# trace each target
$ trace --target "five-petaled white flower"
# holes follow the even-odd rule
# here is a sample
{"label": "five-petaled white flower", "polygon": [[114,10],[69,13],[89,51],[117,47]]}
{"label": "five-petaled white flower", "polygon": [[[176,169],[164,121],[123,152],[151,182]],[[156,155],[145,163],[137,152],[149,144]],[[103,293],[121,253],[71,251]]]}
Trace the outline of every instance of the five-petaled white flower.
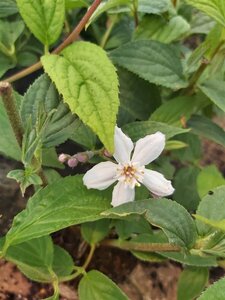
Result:
{"label": "five-petaled white flower", "polygon": [[[104,190],[116,181],[118,180],[118,182],[114,188],[113,193],[112,201],[111,203],[114,207],[134,200],[135,196],[135,186],[140,186],[140,183],[144,184],[153,194],[161,197],[171,195],[174,191],[170,181],[166,179],[163,175],[158,172],[150,170],[145,168],[145,165],[149,164],[159,156],[165,147],[165,135],[160,132],[156,132],[155,134],[148,135],[140,139],[136,142],[135,149],[133,143],[129,137],[124,134],[120,128],[116,127],[114,139],[115,149],[114,157],[118,164],[109,161],[100,163],[95,166],[84,175],[83,181],[87,188],[92,188],[100,190]],[[132,159],[131,156],[132,150],[133,152]]]}

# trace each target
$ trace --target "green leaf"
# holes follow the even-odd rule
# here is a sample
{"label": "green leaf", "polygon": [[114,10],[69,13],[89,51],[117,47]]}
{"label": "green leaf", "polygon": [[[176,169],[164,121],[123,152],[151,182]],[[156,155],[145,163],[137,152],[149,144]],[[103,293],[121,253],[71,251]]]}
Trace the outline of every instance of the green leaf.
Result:
{"label": "green leaf", "polygon": [[195,266],[204,267],[210,267],[214,266],[214,267],[218,266],[217,262],[216,257],[211,256],[207,257],[189,254],[187,253],[176,252],[178,253],[172,252],[158,252],[160,255],[174,261],[190,266],[192,266],[197,267]]}
{"label": "green leaf", "polygon": [[114,282],[105,275],[98,271],[94,270],[93,270],[84,275],[79,284],[78,290],[79,298],[81,300],[98,300],[102,299],[107,300],[128,300],[127,296],[122,292]]}
{"label": "green leaf", "polygon": [[199,95],[190,97],[184,96],[177,97],[162,104],[159,108],[154,111],[150,118],[151,121],[155,121],[160,122],[179,127],[182,127],[186,121],[190,118],[192,114],[196,112],[209,104],[209,102],[206,98]]}
{"label": "green leaf", "polygon": [[133,202],[118,206],[100,214],[103,216],[111,218],[123,218],[123,217],[135,214],[143,215],[149,223],[153,225],[162,229],[167,236],[170,242],[181,246],[182,247],[190,247],[194,244],[196,237],[196,230],[194,222],[186,210],[181,206],[177,203],[167,199],[157,199],[157,201],[154,199],[150,199],[146,200],[142,200]]}
{"label": "green leaf", "polygon": [[143,13],[154,14],[160,14],[165,12],[168,11],[170,4],[169,0],[159,0],[161,1],[155,0],[150,0],[152,1],[146,0],[139,0],[138,3],[138,11]]}
{"label": "green leaf", "polygon": [[175,177],[174,184],[175,191],[173,195],[173,199],[180,204],[190,211],[195,211],[197,208],[200,201],[200,199],[197,190],[197,177],[199,173],[199,169],[195,167],[189,166],[191,167],[186,167],[182,168],[177,172]]}
{"label": "green leaf", "polygon": [[58,156],[56,152],[55,148],[44,148],[46,149],[42,149],[42,164],[47,167],[57,168],[62,169],[64,168],[63,164],[58,161]]}
{"label": "green leaf", "polygon": [[0,153],[1,153],[8,157],[18,160],[20,160],[21,156],[21,151],[19,146],[17,142],[13,131],[11,126],[2,101],[1,96],[0,98]]}
{"label": "green leaf", "polygon": [[110,228],[110,220],[106,219],[102,219],[104,220],[98,220],[94,222],[87,222],[82,224],[81,227],[81,232],[84,239],[91,245],[96,244],[105,238],[109,232]]}
{"label": "green leaf", "polygon": [[31,240],[21,244],[10,247],[7,251],[5,258],[10,261],[16,264],[23,273],[29,278],[35,281],[42,282],[52,282],[54,279],[53,272],[50,271],[53,260],[53,244],[51,238],[48,236],[40,238]]}
{"label": "green leaf", "polygon": [[89,4],[88,5],[88,1],[84,0],[65,0],[65,3],[66,9],[73,9],[77,8],[84,7],[88,8]]}
{"label": "green leaf", "polygon": [[14,219],[13,224],[6,237],[5,249],[10,245],[14,245],[35,238],[43,236],[72,225],[95,220],[101,219],[100,213],[110,207],[111,194],[106,191],[95,191],[97,190],[88,191],[83,184],[81,176],[63,178],[41,190],[37,192],[34,196],[30,198],[26,209],[17,215]]}
{"label": "green leaf", "polygon": [[[9,22],[5,20],[0,20],[0,42],[7,48],[9,57],[10,56],[14,56],[12,55],[16,53],[15,52],[14,45],[16,41],[22,33],[25,27],[24,22],[21,20],[20,20]],[[1,45],[0,47],[1,49]]]}
{"label": "green leaf", "polygon": [[96,144],[97,140],[97,137],[90,128],[83,123],[82,122],[82,121],[77,118],[75,122],[75,129],[73,135],[71,136],[71,140],[72,140],[79,144],[83,146],[87,149],[95,149]]}
{"label": "green leaf", "polygon": [[65,0],[50,0],[52,1],[44,0],[16,0],[18,5],[19,11],[25,22],[28,27],[35,36],[36,38],[40,40],[43,44],[48,46],[54,43],[58,38],[61,33],[63,26],[65,15]]}
{"label": "green leaf", "polygon": [[153,121],[141,121],[139,122],[133,122],[128,124],[124,126],[123,127],[124,132],[134,141],[136,142],[138,139],[142,138],[147,135],[152,134],[158,131],[162,132],[166,135],[166,139],[169,139],[176,135],[187,132],[190,130],[172,126],[167,124]]}
{"label": "green leaf", "polygon": [[123,67],[132,72],[136,74],[142,78],[152,83],[158,84],[176,90],[186,86],[187,84],[184,78],[183,73],[181,62],[179,57],[173,47],[156,41],[142,40],[136,40],[128,43],[110,52],[110,56],[113,62],[117,65]]}
{"label": "green leaf", "polygon": [[138,26],[136,30],[134,35],[135,39],[142,40],[146,39],[153,40],[168,44],[181,38],[185,35],[190,31],[190,26],[184,18],[180,16],[175,16],[168,20],[167,20],[161,16],[150,15],[150,16],[146,15],[141,21]]}
{"label": "green leaf", "polygon": [[198,192],[201,198],[206,195],[209,191],[219,186],[224,185],[225,185],[225,180],[220,172],[215,165],[210,165],[212,166],[208,166],[202,169],[197,178],[197,184]]}
{"label": "green leaf", "polygon": [[224,297],[225,282],[225,278],[223,278],[212,285],[204,291],[202,295],[198,298],[196,299],[199,300],[222,300]]}
{"label": "green leaf", "polygon": [[17,6],[14,0],[1,0],[0,5],[0,18],[7,17],[14,14],[18,12]]}
{"label": "green leaf", "polygon": [[0,52],[0,78],[10,69],[15,67],[15,62],[14,62],[10,59],[11,58],[7,56]]}
{"label": "green leaf", "polygon": [[52,265],[52,269],[59,279],[63,277],[68,276],[73,272],[74,268],[74,263],[72,258],[67,251],[66,251],[62,248],[56,245],[54,245],[54,255]]}
{"label": "green leaf", "polygon": [[212,80],[208,80],[203,83],[199,85],[199,87],[204,94],[216,105],[225,112],[224,94],[225,92],[225,81],[224,81],[217,79],[210,79]]}
{"label": "green leaf", "polygon": [[225,146],[225,131],[215,123],[214,123],[209,119],[203,116],[195,115],[188,121],[188,126],[191,127],[193,133],[202,136],[219,144],[223,146]]}
{"label": "green leaf", "polygon": [[193,17],[192,15],[191,26],[191,34],[208,34],[215,25],[215,21],[210,17],[199,11],[196,12],[195,11]]}
{"label": "green leaf", "polygon": [[202,291],[205,287],[208,282],[209,274],[209,272],[208,268],[192,267],[187,267],[189,268],[185,268],[183,272],[182,272],[178,282],[177,300],[192,300],[196,298]]}
{"label": "green leaf", "polygon": [[202,11],[214,19],[223,26],[225,26],[225,4],[224,0],[186,0],[187,3],[193,6]]}
{"label": "green leaf", "polygon": [[151,113],[159,106],[161,102],[159,90],[156,86],[142,79],[133,73],[121,68],[118,68],[119,82],[119,86],[120,106],[118,118],[118,124],[121,126],[127,123],[137,120],[144,120],[148,119]]}
{"label": "green leaf", "polygon": [[[198,215],[197,219],[200,219],[200,217],[203,217],[209,220],[214,223],[218,223],[216,227],[220,229],[225,223],[224,218],[225,220],[225,186],[221,186],[214,189],[207,195],[202,199],[197,210],[196,215]],[[205,236],[211,233],[212,229],[211,226],[205,224],[197,220],[196,223],[198,231],[201,236]]]}
{"label": "green leaf", "polygon": [[174,150],[186,148],[188,145],[185,143],[181,141],[177,140],[169,140],[171,141],[167,141],[165,146],[165,150],[169,151]]}
{"label": "green leaf", "polygon": [[66,48],[62,53],[64,56],[50,55],[42,57],[42,61],[45,70],[49,75],[64,98],[64,100],[69,106],[72,112],[77,114],[83,122],[91,128],[99,137],[108,150],[113,153],[114,145],[114,131],[119,104],[118,95],[118,81],[114,66],[111,63],[103,50],[99,47],[93,44],[86,42],[78,42]]}

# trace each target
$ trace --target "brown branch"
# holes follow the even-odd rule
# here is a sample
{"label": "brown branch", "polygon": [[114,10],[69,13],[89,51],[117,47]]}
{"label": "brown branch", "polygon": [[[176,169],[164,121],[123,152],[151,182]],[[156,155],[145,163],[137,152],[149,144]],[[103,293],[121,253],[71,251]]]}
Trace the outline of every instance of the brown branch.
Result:
{"label": "brown branch", "polygon": [[[77,39],[80,33],[83,29],[95,11],[102,1],[103,0],[95,0],[81,20],[69,36],[51,53],[56,54],[60,53],[65,47],[66,47]],[[5,79],[6,82],[10,82],[11,83],[28,75],[42,68],[41,60],[33,65],[21,71],[16,74],[9,77]]]}

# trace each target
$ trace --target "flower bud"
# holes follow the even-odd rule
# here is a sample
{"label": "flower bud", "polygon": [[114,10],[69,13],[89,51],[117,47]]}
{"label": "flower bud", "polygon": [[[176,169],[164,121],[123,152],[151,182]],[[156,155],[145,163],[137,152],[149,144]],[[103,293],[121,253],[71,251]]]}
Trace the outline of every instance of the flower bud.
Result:
{"label": "flower bud", "polygon": [[106,149],[103,150],[103,155],[106,157],[110,157],[108,158],[112,157],[112,154]]}
{"label": "flower bud", "polygon": [[63,154],[60,154],[58,158],[59,162],[64,163],[69,159],[67,158],[69,158],[67,154],[61,153]]}
{"label": "flower bud", "polygon": [[73,168],[77,166],[78,165],[78,161],[76,157],[71,157],[68,161],[67,163],[69,167]]}
{"label": "flower bud", "polygon": [[82,153],[78,153],[77,152],[76,157],[79,162],[84,163],[88,161],[89,159],[88,155],[84,152]]}

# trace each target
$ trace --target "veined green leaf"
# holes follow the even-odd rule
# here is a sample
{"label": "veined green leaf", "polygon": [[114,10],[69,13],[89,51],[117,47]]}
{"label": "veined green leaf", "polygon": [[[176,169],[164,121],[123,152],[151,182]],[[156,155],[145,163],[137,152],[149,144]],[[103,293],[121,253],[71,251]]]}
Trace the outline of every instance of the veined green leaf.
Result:
{"label": "veined green leaf", "polygon": [[208,282],[209,276],[209,272],[208,268],[192,267],[189,267],[185,268],[180,277],[178,283],[177,300],[192,300],[196,298],[201,292],[205,287]]}
{"label": "veined green leaf", "polygon": [[128,300],[127,296],[123,293],[115,283],[105,275],[98,271],[94,270],[93,270],[84,275],[79,284],[78,290],[79,298],[81,300],[98,300],[102,299],[107,300]]}
{"label": "veined green leaf", "polygon": [[58,90],[63,96],[64,100],[69,106],[72,112],[77,114],[83,122],[91,128],[99,137],[105,146],[110,152],[114,153],[114,131],[119,104],[118,95],[118,81],[115,69],[103,50],[99,47],[93,44],[86,42],[78,42],[66,48],[62,53],[64,56],[50,55],[42,57],[42,62],[46,71],[55,83]]}
{"label": "veined green leaf", "polygon": [[161,16],[149,15],[151,16],[145,16],[141,21],[139,24],[135,33],[135,39],[141,40],[146,39],[155,40],[164,43],[168,44],[172,42],[177,40],[182,37],[190,31],[190,26],[184,18],[180,16],[175,16],[173,17],[168,21],[164,18]]}
{"label": "veined green leaf", "polygon": [[155,0],[150,0],[152,1],[146,0],[139,0],[138,3],[138,11],[143,13],[154,14],[160,14],[165,12],[169,9],[170,5],[170,1],[168,0],[159,0],[161,1]]}
{"label": "veined green leaf", "polygon": [[117,65],[123,67],[132,72],[136,74],[147,81],[167,87],[176,90],[186,86],[187,83],[183,75],[183,72],[181,62],[174,48],[174,47],[156,41],[142,40],[136,40],[128,43],[110,52],[110,56],[113,62]]}
{"label": "veined green leaf", "polygon": [[219,23],[224,26],[225,26],[225,4],[224,0],[186,0],[187,3],[193,6],[202,11],[214,19]]}
{"label": "veined green leaf", "polygon": [[124,132],[126,132],[128,136],[130,136],[133,141],[137,141],[138,139],[142,138],[147,135],[152,134],[158,131],[162,132],[166,135],[166,139],[169,139],[176,135],[187,132],[190,130],[169,125],[164,123],[152,121],[141,121],[139,122],[133,122],[128,124],[124,126],[123,127]]}
{"label": "veined green leaf", "polygon": [[18,12],[17,6],[15,1],[13,0],[1,0],[0,5],[0,18],[7,17],[14,14]]}
{"label": "veined green leaf", "polygon": [[82,176],[76,176],[63,178],[51,184],[45,188],[37,192],[29,201],[26,209],[17,215],[14,219],[12,227],[7,234],[6,239],[6,248],[11,245],[19,244],[25,241],[46,235],[71,225],[101,219],[100,213],[104,211],[110,207],[111,193],[105,191],[87,190],[82,181]]}
{"label": "veined green leaf", "polygon": [[215,283],[205,290],[199,298],[196,299],[198,300],[222,300],[224,297],[225,282],[225,278],[223,278]]}
{"label": "veined green leaf", "polygon": [[88,1],[84,0],[65,0],[66,9],[73,9],[82,7],[86,7],[87,9],[88,5]]}
{"label": "veined green leaf", "polygon": [[64,21],[65,15],[65,0],[28,0],[30,1],[24,0],[16,0],[18,5],[19,11],[23,18],[26,24],[31,31],[43,44],[48,46],[54,43],[57,39],[61,33]]}
{"label": "veined green leaf", "polygon": [[203,116],[197,115],[195,115],[191,117],[192,118],[188,121],[188,125],[192,130],[192,132],[198,135],[202,136],[219,144],[223,146],[225,146],[225,131],[215,123],[214,123],[209,119]]}
{"label": "veined green leaf", "polygon": [[[212,229],[211,225],[214,227],[224,230],[225,226],[225,187],[224,185],[222,186],[214,189],[202,199],[197,210],[196,215],[197,221],[196,222],[198,231],[201,236],[205,236],[210,233],[211,233]],[[200,221],[203,221],[207,224],[205,224],[201,222]],[[221,227],[222,225],[223,229]]]}
{"label": "veined green leaf", "polygon": [[157,202],[153,199],[149,199],[147,200],[142,200],[124,204],[101,213],[101,215],[106,217],[113,218],[122,218],[129,215],[138,214],[144,215],[147,221],[151,224],[162,229],[167,236],[170,242],[178,245],[182,247],[190,247],[194,244],[196,237],[196,230],[195,225],[193,220],[186,210],[182,206],[177,203],[167,199],[157,199]]}

